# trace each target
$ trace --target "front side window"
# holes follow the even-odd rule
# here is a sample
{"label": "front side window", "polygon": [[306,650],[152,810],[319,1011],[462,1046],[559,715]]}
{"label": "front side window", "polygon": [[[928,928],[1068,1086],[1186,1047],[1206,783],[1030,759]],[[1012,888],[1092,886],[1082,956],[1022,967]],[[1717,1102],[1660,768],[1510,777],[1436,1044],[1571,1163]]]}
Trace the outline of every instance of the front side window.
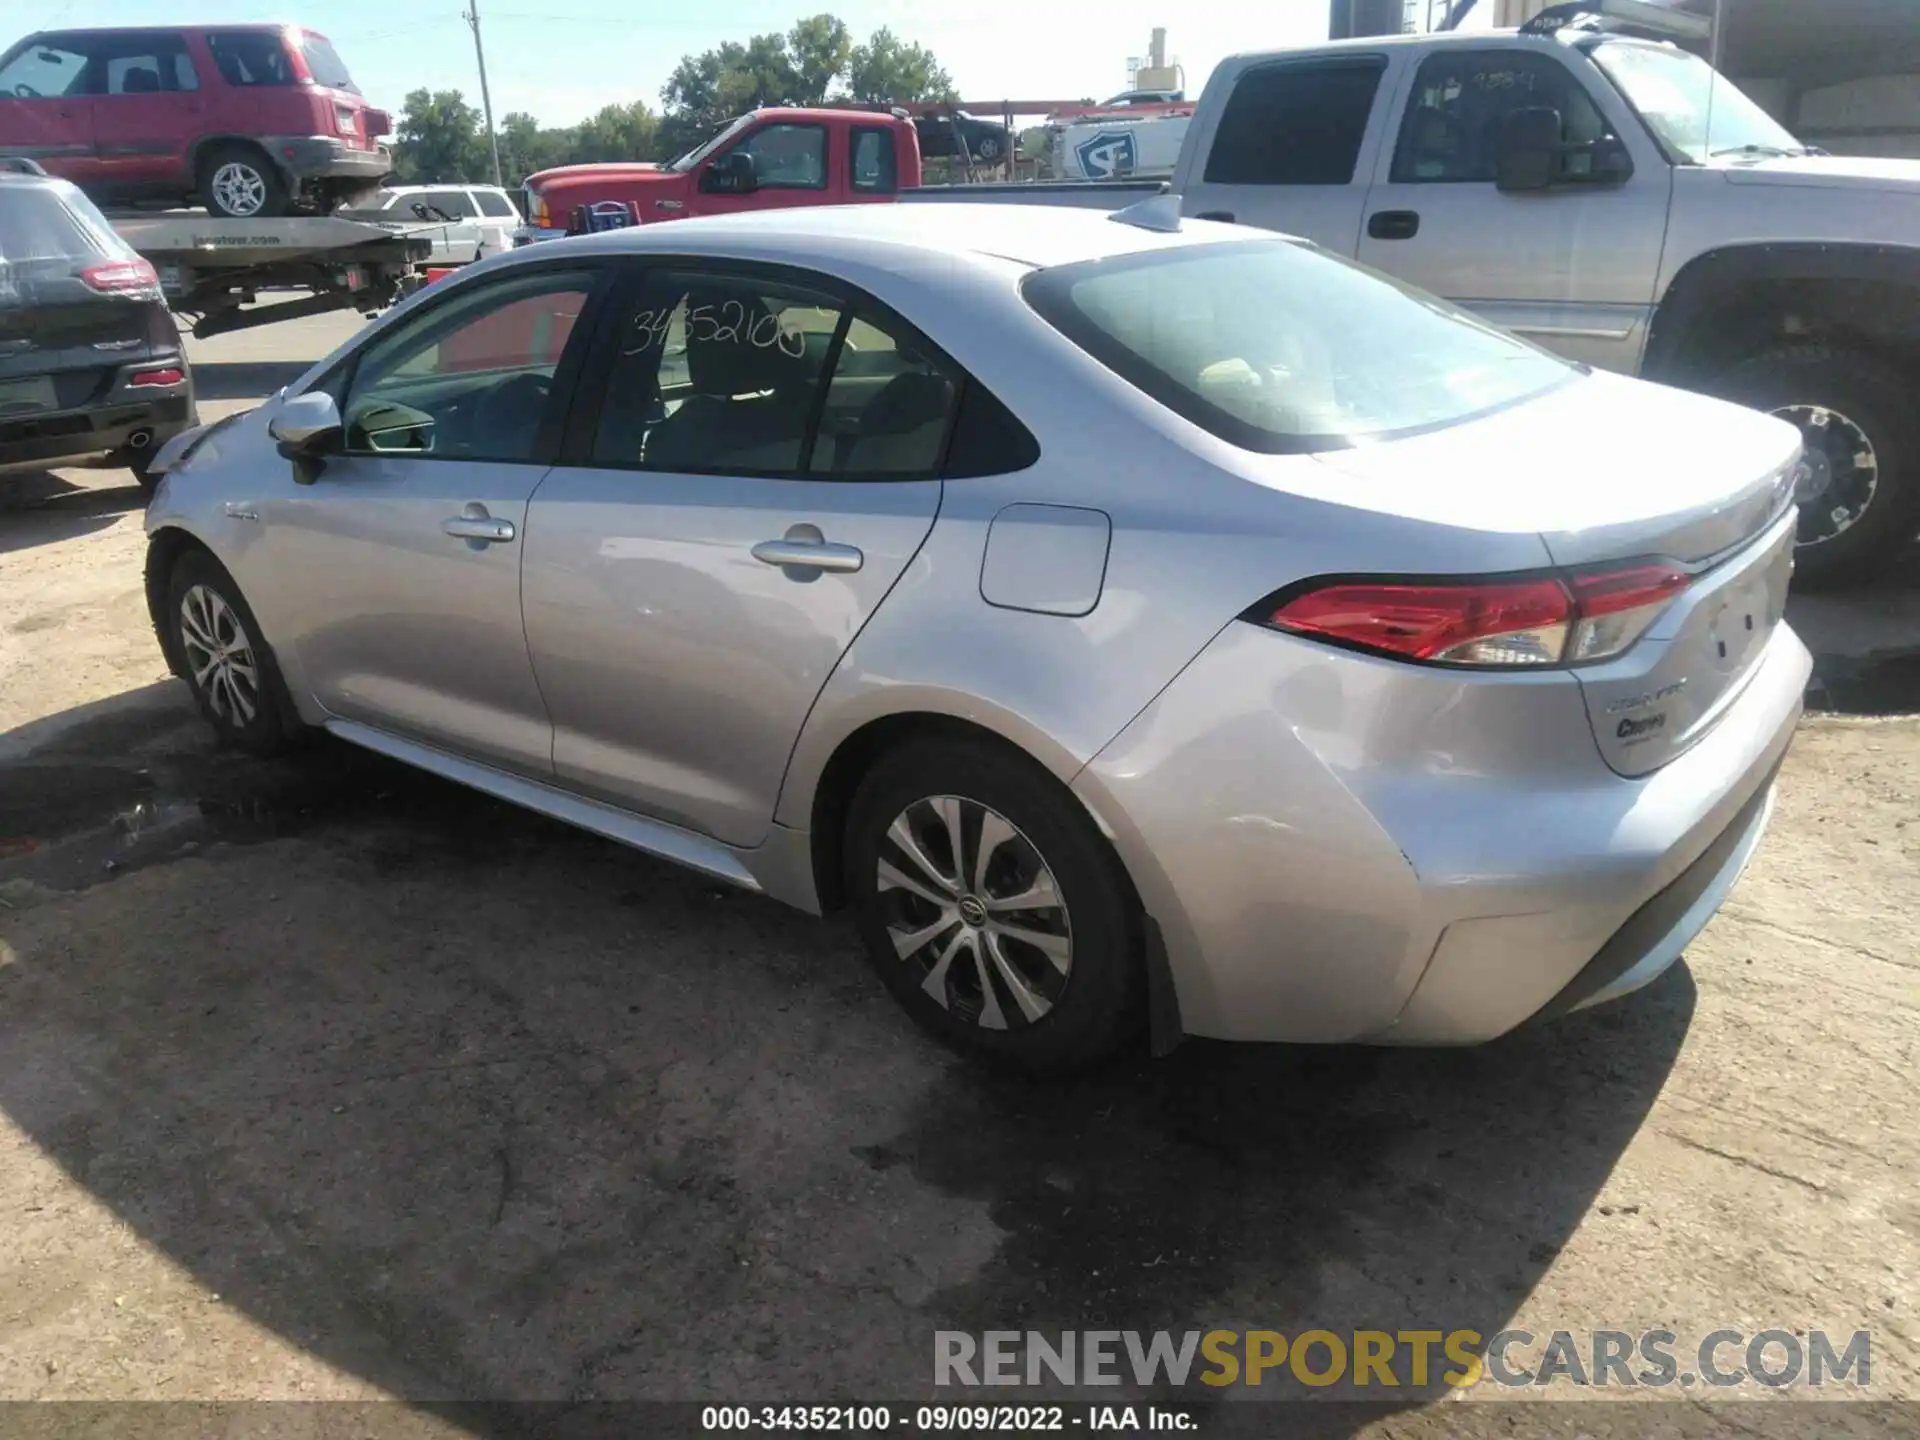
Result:
{"label": "front side window", "polygon": [[823,126],[806,124],[769,124],[758,129],[737,147],[754,157],[758,184],[762,188],[824,189],[826,184],[826,132]]}
{"label": "front side window", "polygon": [[679,472],[858,479],[922,478],[937,472],[958,387],[943,363],[896,321],[853,310],[844,299],[802,285],[742,274],[658,270],[645,277],[619,328],[593,451],[594,464]]}
{"label": "front side window", "polygon": [[896,156],[891,132],[885,129],[870,127],[855,127],[851,132],[851,186],[854,191],[864,193],[894,193],[898,188]]}
{"label": "front side window", "polygon": [[104,59],[104,93],[112,95],[194,91],[199,88],[198,79],[184,40],[177,36],[152,36],[115,51]]}
{"label": "front side window", "polygon": [[216,66],[223,80],[230,86],[247,87],[293,85],[296,78],[280,34],[270,31],[211,32],[205,37]]}
{"label": "front side window", "polygon": [[1253,185],[1350,185],[1384,67],[1382,60],[1363,57],[1261,66],[1243,74],[1229,97],[1210,150],[1204,177],[1207,183]]}
{"label": "front side window", "polygon": [[421,314],[369,344],[355,363],[343,407],[348,452],[511,462],[531,461],[559,363],[594,284],[594,273],[562,270],[497,280]]}
{"label": "front side window", "polygon": [[1591,58],[1643,119],[1676,161],[1693,164],[1728,155],[1799,155],[1807,152],[1797,139],[1731,82],[1699,58],[1673,47],[1610,39],[1592,48]]}
{"label": "front side window", "polygon": [[89,93],[86,81],[89,59],[85,42],[74,36],[51,36],[18,50],[0,68],[0,99],[58,98]]}
{"label": "front side window", "polygon": [[1143,254],[1049,268],[1028,276],[1022,291],[1038,313],[1088,353],[1160,404],[1232,444],[1263,453],[1310,453],[1457,424],[1545,392],[1579,374],[1575,368],[1426,294],[1311,248],[1279,239],[1157,249]]}
{"label": "front side window", "polygon": [[1496,181],[1499,139],[1505,117],[1516,109],[1550,107],[1562,115],[1562,143],[1587,146],[1611,135],[1611,130],[1591,96],[1564,64],[1549,56],[1505,49],[1434,54],[1419,69],[1397,144],[1390,177],[1394,183]]}

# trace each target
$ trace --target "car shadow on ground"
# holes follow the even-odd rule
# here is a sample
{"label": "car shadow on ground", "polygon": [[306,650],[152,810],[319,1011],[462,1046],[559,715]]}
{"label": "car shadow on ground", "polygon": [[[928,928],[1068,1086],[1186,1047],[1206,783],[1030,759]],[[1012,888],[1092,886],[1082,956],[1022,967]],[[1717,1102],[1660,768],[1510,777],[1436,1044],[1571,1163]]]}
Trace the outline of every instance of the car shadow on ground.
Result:
{"label": "car shadow on ground", "polygon": [[49,470],[0,475],[0,554],[76,538],[110,526],[120,516],[143,509],[147,497],[128,471],[101,471],[101,479],[116,478],[124,482],[79,486]]}
{"label": "car shadow on ground", "polygon": [[313,367],[313,361],[273,362],[231,362],[197,361],[191,366],[196,401],[250,400],[259,402],[292,383]]}
{"label": "car shadow on ground", "polygon": [[49,726],[31,756],[0,764],[0,813],[28,817],[0,869],[0,1109],[72,1177],[210,1291],[323,1359],[411,1400],[851,1397],[956,1399],[931,1387],[935,1330],[1198,1328],[1499,1330],[1579,1224],[1637,1224],[1594,1205],[1676,1060],[1695,1001],[1683,966],[1635,999],[1469,1051],[1305,1049],[1189,1042],[1172,1055],[1053,1084],[992,1077],[913,1031],[857,957],[849,926],[804,917],[384,761],[327,743],[271,764],[214,749],[188,711],[155,697]]}

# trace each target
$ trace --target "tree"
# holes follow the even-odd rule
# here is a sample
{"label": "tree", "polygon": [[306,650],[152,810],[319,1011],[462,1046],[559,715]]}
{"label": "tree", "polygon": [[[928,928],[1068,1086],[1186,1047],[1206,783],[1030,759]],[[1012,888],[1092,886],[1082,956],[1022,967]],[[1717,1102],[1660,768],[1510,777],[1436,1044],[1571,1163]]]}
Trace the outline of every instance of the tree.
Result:
{"label": "tree", "polygon": [[787,46],[796,83],[794,93],[795,103],[809,106],[822,104],[833,82],[847,69],[852,49],[851,36],[845,24],[833,15],[823,13],[799,20],[788,33]]}
{"label": "tree", "polygon": [[636,100],[627,105],[610,104],[575,128],[570,149],[569,163],[588,161],[643,161],[656,159],[658,121],[645,102]]}
{"label": "tree", "polygon": [[431,92],[423,88],[407,94],[394,144],[395,178],[401,182],[432,183],[488,180],[491,176],[491,164],[479,110],[468,104],[458,90]]}
{"label": "tree", "polygon": [[568,163],[574,133],[568,130],[542,128],[534,116],[526,112],[511,112],[502,119],[499,126],[499,142],[503,174],[509,185],[518,185],[528,175],[558,164]]}
{"label": "tree", "polygon": [[928,49],[916,43],[900,41],[887,26],[876,29],[866,43],[852,48],[846,65],[846,99],[868,104],[950,100],[956,98],[952,79]]}

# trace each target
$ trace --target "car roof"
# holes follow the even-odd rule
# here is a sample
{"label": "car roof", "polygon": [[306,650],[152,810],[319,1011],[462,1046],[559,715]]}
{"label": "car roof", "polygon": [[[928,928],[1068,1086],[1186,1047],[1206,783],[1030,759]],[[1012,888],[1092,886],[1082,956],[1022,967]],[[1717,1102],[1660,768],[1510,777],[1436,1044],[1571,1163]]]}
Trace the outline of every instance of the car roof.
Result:
{"label": "car roof", "polygon": [[1431,32],[1345,38],[1318,43],[1239,52],[1229,55],[1221,64],[1238,66],[1324,53],[1368,53],[1387,48],[1419,47],[1430,48],[1486,48],[1490,45],[1500,48],[1538,45],[1549,42],[1538,36],[1523,36],[1515,28],[1490,30]]}
{"label": "car roof", "polygon": [[1053,205],[941,202],[787,208],[690,219],[607,232],[593,238],[597,248],[620,250],[673,250],[694,241],[696,247],[724,253],[728,239],[739,239],[761,251],[790,249],[794,260],[829,261],[837,248],[868,245],[950,256],[957,252],[1044,267],[1179,246],[1254,238],[1263,233],[1206,221],[1182,221],[1179,231],[1161,231],[1119,222],[1103,211]]}
{"label": "car roof", "polygon": [[292,29],[317,36],[321,33],[304,26],[283,22],[237,21],[155,25],[59,26],[37,32],[26,39],[37,40],[50,35],[119,35],[176,34],[187,31],[280,33]]}

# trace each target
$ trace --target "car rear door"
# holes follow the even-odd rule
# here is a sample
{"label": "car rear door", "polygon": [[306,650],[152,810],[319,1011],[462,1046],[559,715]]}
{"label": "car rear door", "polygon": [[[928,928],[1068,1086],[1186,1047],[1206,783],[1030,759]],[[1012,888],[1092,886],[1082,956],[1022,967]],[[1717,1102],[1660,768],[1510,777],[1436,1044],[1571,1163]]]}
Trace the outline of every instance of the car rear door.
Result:
{"label": "car rear door", "polygon": [[259,502],[240,505],[263,525],[259,581],[241,584],[278,595],[283,627],[315,697],[332,715],[522,773],[541,777],[551,772],[551,728],[530,662],[521,618],[520,573],[529,501],[558,445],[580,316],[605,272],[601,265],[576,262],[522,266],[450,292],[371,340],[323,383],[342,407],[345,434],[311,485],[282,480]]}
{"label": "car rear door", "polygon": [[1188,215],[1232,221],[1308,238],[1339,255],[1353,256],[1359,237],[1368,179],[1386,129],[1385,106],[1378,102],[1393,64],[1386,55],[1343,52],[1257,63],[1235,77],[1222,103],[1197,111],[1187,136],[1182,210]]}
{"label": "car rear door", "polygon": [[956,397],[956,375],[901,322],[827,278],[742,266],[680,262],[636,274],[597,349],[562,459],[533,498],[522,582],[528,643],[554,723],[554,762],[558,780],[585,793],[742,847],[766,836],[791,748],[820,689],[917,552],[933,524],[942,488],[936,473]]}
{"label": "car rear door", "polygon": [[15,47],[0,64],[0,154],[33,159],[50,173],[84,184],[96,175],[92,103],[91,36],[52,34]]}
{"label": "car rear door", "polygon": [[[1393,141],[1381,147],[1358,256],[1366,263],[1470,308],[1489,320],[1577,360],[1626,373],[1636,372],[1650,324],[1671,196],[1672,172],[1645,128],[1610,87],[1586,84],[1561,47],[1530,42],[1489,43],[1487,47],[1449,47],[1429,54],[1408,78]],[[1504,116],[1518,108],[1552,107],[1561,113],[1566,144],[1624,146],[1632,172],[1614,181],[1574,180],[1543,191],[1504,193],[1495,186],[1498,136]]]}
{"label": "car rear door", "polygon": [[193,143],[207,129],[201,79],[183,37],[176,32],[137,31],[99,41],[95,59],[98,93],[92,103],[99,184],[124,194],[186,182]]}

